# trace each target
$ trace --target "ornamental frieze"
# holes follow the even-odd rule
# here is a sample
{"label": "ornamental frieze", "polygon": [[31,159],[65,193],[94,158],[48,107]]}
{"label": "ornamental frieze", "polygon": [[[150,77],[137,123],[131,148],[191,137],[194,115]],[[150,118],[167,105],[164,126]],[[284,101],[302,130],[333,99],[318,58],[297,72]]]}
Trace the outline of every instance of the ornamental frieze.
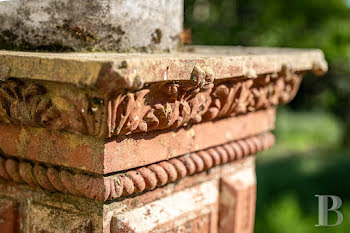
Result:
{"label": "ornamental frieze", "polygon": [[79,88],[67,84],[11,78],[0,83],[0,122],[13,124],[47,128],[55,130],[100,137],[109,137],[119,135],[124,135],[136,132],[146,132],[155,130],[172,129],[211,120],[238,115],[287,103],[293,98],[297,91],[302,78],[303,73],[297,72],[285,71],[275,74],[266,74],[251,78],[241,77],[229,79],[214,80],[214,73],[209,69],[195,67],[190,80],[184,81],[159,82],[146,84],[139,90],[131,92],[119,89],[108,93],[97,92],[89,89]]}

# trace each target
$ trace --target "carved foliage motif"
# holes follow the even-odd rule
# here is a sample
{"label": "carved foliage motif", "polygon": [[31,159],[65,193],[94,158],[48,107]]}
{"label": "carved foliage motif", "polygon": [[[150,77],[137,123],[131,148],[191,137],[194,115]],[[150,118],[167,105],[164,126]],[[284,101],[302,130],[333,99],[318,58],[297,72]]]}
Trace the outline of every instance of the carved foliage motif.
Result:
{"label": "carved foliage motif", "polygon": [[209,71],[197,69],[193,74],[192,78],[195,83],[175,83],[155,84],[149,88],[143,89],[135,93],[131,93],[124,95],[119,95],[108,102],[108,126],[110,134],[126,134],[136,132],[144,132],[154,130],[175,128],[189,124],[197,123],[230,116],[233,116],[286,103],[292,99],[298,90],[302,75],[290,72],[284,72],[279,75],[263,75],[254,80],[252,79],[236,81],[230,80],[213,82],[213,76]]}
{"label": "carved foliage motif", "polygon": [[207,111],[204,115],[204,119],[207,120],[242,114],[253,111],[279,105],[280,104],[284,104],[291,100],[295,95],[299,87],[301,80],[301,76],[297,74],[288,72],[290,73],[281,74],[278,78],[270,74],[259,77],[255,80],[249,80],[238,82],[230,82],[230,81],[222,83],[216,86],[211,94],[212,98],[212,103]]}
{"label": "carved foliage motif", "polygon": [[191,123],[198,123],[202,121],[202,117],[211,103],[211,99],[210,94],[214,86],[213,82],[214,78],[210,70],[195,68],[192,74],[191,81],[183,82],[181,84],[176,82],[155,84],[150,86],[135,93],[121,94],[109,101],[108,106],[108,116],[110,116],[108,123],[110,134],[126,134],[137,131],[144,132],[159,129],[163,129],[176,128]]}
{"label": "carved foliage motif", "polygon": [[43,126],[47,127],[52,121],[58,117],[59,113],[56,108],[52,106],[52,101],[48,98],[43,98],[46,94],[46,88],[40,85],[31,83],[27,85],[23,82],[17,79],[12,79],[8,81],[0,83],[0,116],[5,122],[10,123],[38,126]]}
{"label": "carved foliage motif", "polygon": [[[36,127],[43,127],[59,131],[63,130],[75,133],[97,136],[104,133],[103,131],[104,117],[103,100],[95,97],[90,97],[89,93],[78,93],[73,87],[60,87],[54,84],[40,83],[29,81],[24,81],[17,79],[10,79],[4,82],[0,82],[0,122],[19,124]],[[57,94],[58,90],[62,91]]]}
{"label": "carved foliage motif", "polygon": [[105,137],[116,135],[165,129],[171,129],[192,124],[236,115],[283,104],[291,100],[297,92],[303,74],[284,71],[277,75],[262,75],[254,79],[240,78],[214,81],[213,74],[210,69],[203,69],[196,67],[193,71],[191,80],[178,82],[164,82],[145,85],[144,89],[134,92],[122,92],[118,90],[113,93],[102,93],[100,98],[93,90],[79,89],[73,86],[63,86],[46,82],[39,83],[32,81],[23,81],[16,79],[10,79],[5,82],[0,82],[0,121],[8,123],[25,125],[94,136]]}

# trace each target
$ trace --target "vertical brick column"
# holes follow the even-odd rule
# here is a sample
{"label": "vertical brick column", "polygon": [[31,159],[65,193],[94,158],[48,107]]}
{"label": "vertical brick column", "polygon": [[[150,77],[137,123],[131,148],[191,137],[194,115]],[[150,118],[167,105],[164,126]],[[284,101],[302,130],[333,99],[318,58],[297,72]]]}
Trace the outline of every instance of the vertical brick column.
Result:
{"label": "vertical brick column", "polygon": [[254,167],[252,166],[240,170],[232,174],[222,176],[220,183],[220,197],[219,228],[219,233],[253,233],[254,231],[255,212],[256,192],[256,180]]}
{"label": "vertical brick column", "polygon": [[0,232],[3,233],[13,233],[18,232],[18,226],[17,215],[18,217],[17,210],[17,205],[15,201],[4,199],[0,199]]}

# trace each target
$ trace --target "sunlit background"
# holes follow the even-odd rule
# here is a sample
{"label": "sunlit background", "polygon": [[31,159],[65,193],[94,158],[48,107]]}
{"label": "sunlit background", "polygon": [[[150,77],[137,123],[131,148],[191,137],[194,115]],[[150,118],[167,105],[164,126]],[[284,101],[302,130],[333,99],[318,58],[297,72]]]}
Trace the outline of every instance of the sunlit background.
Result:
{"label": "sunlit background", "polygon": [[[316,77],[310,74],[305,77],[297,96],[290,104],[279,109],[275,133],[277,137],[276,147],[257,156],[258,195],[255,232],[270,233],[350,232],[350,95],[350,0],[185,0],[185,27],[192,30],[192,44],[262,46],[309,48],[321,48],[325,53],[329,66],[329,72],[324,77]],[[344,216],[344,222],[338,227],[315,227],[318,221],[318,203],[315,194],[333,194],[342,198],[344,204],[340,209]],[[335,223],[336,219],[335,213],[330,213],[330,224]]]}

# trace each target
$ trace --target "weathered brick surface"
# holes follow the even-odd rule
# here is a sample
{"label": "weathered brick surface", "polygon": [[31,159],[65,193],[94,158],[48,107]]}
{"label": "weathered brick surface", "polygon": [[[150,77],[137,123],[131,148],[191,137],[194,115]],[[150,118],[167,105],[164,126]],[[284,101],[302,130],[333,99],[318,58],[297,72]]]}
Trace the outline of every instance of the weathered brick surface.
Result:
{"label": "weathered brick surface", "polygon": [[71,213],[63,210],[58,210],[53,208],[38,204],[32,204],[29,209],[28,218],[28,233],[82,233],[92,233],[93,231],[92,221],[89,218],[89,216],[80,215]]}
{"label": "weathered brick surface", "polygon": [[254,167],[247,167],[249,168],[244,168],[239,171],[226,176],[221,176],[220,193],[219,218],[219,233],[253,233],[254,229],[255,212],[256,190],[256,180]]}
{"label": "weathered brick surface", "polygon": [[18,216],[17,204],[15,201],[4,199],[0,199],[0,232],[3,233],[14,233],[18,232],[19,224],[17,220]]}
{"label": "weathered brick surface", "polygon": [[231,77],[239,77],[279,72],[289,63],[295,71],[313,70],[318,73],[327,72],[327,64],[322,51],[318,50],[267,48],[220,47],[194,46],[191,53],[185,52],[178,53],[160,54],[155,53],[151,54],[89,53],[74,54],[70,53],[30,53],[7,51],[0,51],[0,61],[4,62],[1,68],[0,79],[8,77],[15,77],[23,79],[31,79],[52,81],[60,83],[70,83],[79,86],[87,86],[93,88],[107,87],[112,88],[118,87],[123,88],[129,88],[135,83],[149,83],[167,81],[189,80],[194,67],[199,64],[206,65],[212,69],[215,75],[215,79],[225,79]]}
{"label": "weathered brick surface", "polygon": [[195,233],[199,232],[208,233],[213,233],[217,232],[217,213],[218,191],[218,185],[217,181],[210,181],[176,193],[138,208],[133,209],[120,214],[116,214],[112,221],[113,223],[111,229],[113,233],[120,232],[132,232],[136,233],[151,232],[182,232]]}
{"label": "weathered brick surface", "polygon": [[[182,224],[176,225],[176,221],[174,219],[173,222],[169,222],[152,230],[152,232],[179,233],[177,232],[185,233],[205,233],[216,232],[216,230],[212,230],[213,226],[212,225],[212,214],[208,214],[200,215],[192,220],[190,215],[196,213],[190,213],[187,215],[185,215],[180,218],[185,219],[185,220]],[[203,208],[207,208],[209,207],[203,206]]]}

